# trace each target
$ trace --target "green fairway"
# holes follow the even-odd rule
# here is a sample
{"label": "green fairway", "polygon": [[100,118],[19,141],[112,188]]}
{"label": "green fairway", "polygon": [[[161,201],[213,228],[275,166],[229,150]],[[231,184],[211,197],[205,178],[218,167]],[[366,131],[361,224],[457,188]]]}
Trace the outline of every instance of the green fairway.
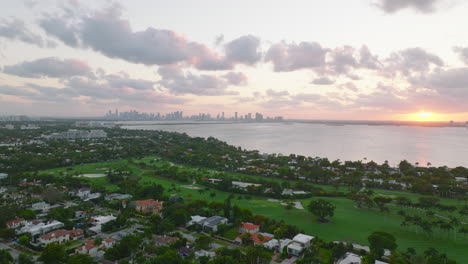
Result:
{"label": "green fairway", "polygon": [[[268,201],[266,197],[251,196],[248,200],[246,195],[235,194],[232,204],[251,209],[254,214],[261,214],[277,220],[284,220],[288,223],[295,225],[304,230],[310,235],[317,236],[330,241],[339,240],[368,245],[367,238],[373,231],[383,231],[391,233],[396,237],[400,250],[405,250],[409,247],[415,248],[420,254],[431,246],[436,249],[463,263],[468,257],[468,241],[460,233],[455,242],[452,230],[448,239],[446,233],[435,228],[431,236],[421,232],[411,227],[400,227],[402,217],[396,214],[397,209],[403,209],[414,214],[423,213],[413,209],[401,208],[393,204],[389,213],[383,213],[375,209],[357,209],[353,201],[345,198],[321,198],[332,202],[336,207],[335,214],[330,223],[319,223],[311,213],[306,210],[300,210],[296,209],[288,210],[278,202]],[[127,160],[117,161],[106,163],[98,163],[74,166],[70,170],[65,168],[49,170],[47,172],[55,173],[75,171],[82,173],[104,173],[103,168],[113,168],[121,166],[126,166],[135,174],[140,176],[140,184],[153,183],[161,184],[168,194],[177,193],[186,200],[201,199],[211,201],[223,202],[231,193],[212,190],[202,193],[195,189],[186,188],[188,184],[176,182],[169,179],[152,176],[151,171],[140,168],[137,164],[141,162],[154,165],[161,165],[168,162],[154,159],[156,157],[149,157],[132,163]],[[402,191],[394,191],[374,189],[375,194],[403,196],[415,201],[423,195]],[[118,186],[109,183],[106,178],[86,178],[95,186],[105,187],[108,191],[119,191]],[[451,199],[441,199],[441,203],[459,206],[465,203],[462,201]],[[244,179],[255,178],[260,176],[252,176],[235,173],[228,173],[232,176]],[[304,207],[312,200],[318,198],[310,198],[301,201]],[[179,167],[188,170],[199,169],[188,166]],[[209,176],[211,170],[207,169],[201,170]],[[316,185],[328,190],[334,187]],[[194,184],[193,187],[206,188],[203,186]],[[176,187],[175,191],[169,192],[172,186]],[[214,197],[209,196],[211,192],[216,193]],[[243,199],[237,199],[240,195]],[[269,179],[280,181],[279,179]],[[340,189],[345,190],[342,186]]]}

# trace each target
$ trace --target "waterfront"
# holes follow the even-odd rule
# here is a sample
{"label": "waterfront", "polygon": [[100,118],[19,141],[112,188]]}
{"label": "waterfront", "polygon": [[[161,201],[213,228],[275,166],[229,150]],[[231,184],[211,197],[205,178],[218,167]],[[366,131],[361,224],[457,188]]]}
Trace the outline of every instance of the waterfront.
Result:
{"label": "waterfront", "polygon": [[468,129],[457,127],[434,127],[400,126],[335,125],[295,123],[200,123],[170,124],[158,122],[122,122],[123,128],[134,129],[161,130],[185,133],[191,136],[207,137],[212,136],[233,145],[249,149],[256,149],[266,153],[280,153],[286,155],[290,153],[300,154],[315,157],[326,157],[332,160],[362,160],[366,158],[381,163],[388,159],[390,165],[396,165],[401,160],[405,159],[412,163],[418,162],[420,166],[425,166],[429,162],[435,166],[446,165],[450,167],[461,166],[468,166]]}

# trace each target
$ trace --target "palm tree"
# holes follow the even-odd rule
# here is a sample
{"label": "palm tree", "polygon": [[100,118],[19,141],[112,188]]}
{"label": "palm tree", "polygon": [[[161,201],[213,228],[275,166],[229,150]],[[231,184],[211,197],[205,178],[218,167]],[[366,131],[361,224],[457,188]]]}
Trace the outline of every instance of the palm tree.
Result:
{"label": "palm tree", "polygon": [[446,231],[447,231],[447,235],[449,238],[449,232],[452,228],[453,230],[453,226],[450,224],[451,223],[445,222],[441,224],[440,227],[442,229]]}
{"label": "palm tree", "polygon": [[452,225],[454,232],[454,238],[456,241],[456,231],[457,231],[456,227],[458,227],[461,223],[461,221],[457,218],[453,216],[448,217],[450,218],[450,224]]}

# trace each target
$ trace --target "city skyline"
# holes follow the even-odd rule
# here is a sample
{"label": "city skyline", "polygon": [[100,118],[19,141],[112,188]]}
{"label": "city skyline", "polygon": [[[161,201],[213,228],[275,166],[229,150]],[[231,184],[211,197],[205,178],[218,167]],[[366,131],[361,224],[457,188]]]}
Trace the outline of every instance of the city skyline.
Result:
{"label": "city skyline", "polygon": [[[223,3],[212,0],[195,4],[179,0],[168,2],[140,0],[131,3],[122,1],[89,1],[24,0],[4,3],[0,17],[0,112],[6,115],[53,116],[99,116],[110,108],[135,109],[141,112],[152,112],[154,108],[164,112],[183,111],[191,116],[197,113],[233,113],[241,109],[246,113],[262,113],[266,116],[294,119],[360,120],[467,121],[468,115],[468,41],[462,29],[468,26],[465,15],[468,10],[468,3],[456,0],[414,0],[402,1],[380,0],[310,2],[301,0],[287,5],[280,1]],[[268,12],[264,12],[264,5],[268,5]]]}

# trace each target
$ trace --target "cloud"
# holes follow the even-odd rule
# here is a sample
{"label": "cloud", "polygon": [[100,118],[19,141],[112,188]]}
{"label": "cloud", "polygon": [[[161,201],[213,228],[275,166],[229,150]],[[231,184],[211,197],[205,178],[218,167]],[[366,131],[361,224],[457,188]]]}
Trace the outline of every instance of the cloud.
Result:
{"label": "cloud", "polygon": [[360,67],[377,70],[378,69],[382,68],[382,63],[379,59],[378,56],[372,54],[369,49],[366,45],[363,45],[360,50],[360,57],[359,61]]}
{"label": "cloud", "polygon": [[293,43],[289,44],[282,42],[281,43],[275,44],[271,46],[266,53],[265,58],[265,62],[272,62],[274,67],[274,71],[278,72],[291,71],[302,69],[319,68],[325,66],[325,56],[328,50],[324,48],[317,42],[302,42],[298,44]]}
{"label": "cloud", "polygon": [[107,75],[103,78],[107,80],[107,81],[111,87],[116,88],[130,88],[138,90],[153,90],[156,83],[156,82],[140,79],[133,79],[129,77],[127,73],[122,73],[120,74],[115,74]]}
{"label": "cloud", "polygon": [[17,40],[40,47],[48,46],[53,47],[56,45],[50,41],[46,41],[39,35],[34,33],[29,29],[27,27],[24,21],[16,18],[13,18],[9,20],[0,18],[0,37],[12,40]]}
{"label": "cloud", "polygon": [[189,71],[184,72],[179,68],[167,66],[168,67],[159,67],[158,72],[162,79],[157,83],[174,94],[189,94],[209,96],[228,95],[235,95],[240,94],[236,91],[228,90],[229,86],[234,85],[238,85],[242,83],[239,79],[238,73],[231,73],[221,76],[201,74],[197,75]]}
{"label": "cloud", "polygon": [[133,30],[129,21],[122,18],[121,6],[115,5],[109,8],[89,14],[85,12],[69,19],[63,15],[47,15],[39,20],[38,24],[44,29],[46,33],[60,40],[64,43],[72,47],[89,48],[111,58],[118,58],[129,62],[150,65],[169,65],[181,63],[203,70],[230,70],[237,64],[253,65],[261,59],[261,54],[259,50],[260,40],[256,37],[249,35],[240,37],[225,44],[224,49],[225,54],[220,53],[201,43],[191,41],[183,35],[170,30],[149,27],[144,30],[138,31]]}
{"label": "cloud", "polygon": [[238,86],[242,85],[246,85],[248,81],[248,78],[244,73],[240,72],[229,72],[223,76],[230,84]]}
{"label": "cloud", "polygon": [[327,77],[322,77],[314,79],[311,83],[313,84],[320,85],[330,85],[335,83],[335,80],[333,80]]}
{"label": "cloud", "polygon": [[345,74],[349,72],[352,68],[356,68],[360,65],[354,55],[355,51],[355,49],[349,46],[345,46],[343,47],[334,49],[334,50],[330,52],[331,59],[331,63],[329,63],[329,70],[335,74]]}
{"label": "cloud", "polygon": [[248,36],[243,36],[236,39],[230,42],[225,45],[225,51],[227,60],[233,63],[239,63],[248,65],[252,65],[256,63],[260,60],[262,55],[260,51],[259,52],[260,41],[257,37],[250,35],[246,35]]}
{"label": "cloud", "polygon": [[8,74],[15,75],[22,77],[35,78],[49,77],[56,78],[60,78],[74,76],[82,76],[91,75],[92,73],[91,69],[86,62],[74,59],[64,59],[64,60],[54,57],[49,57],[30,61],[26,61],[18,64],[6,66],[3,68],[3,72]]}
{"label": "cloud", "polygon": [[[453,68],[455,69],[441,70],[437,70],[433,72],[426,77],[421,78],[419,81],[413,82],[417,85],[427,88],[434,89],[440,94],[464,99],[465,101],[468,100],[468,68]],[[466,103],[463,104],[467,105]]]}
{"label": "cloud", "polygon": [[351,82],[347,82],[347,83],[342,84],[337,87],[340,89],[349,90],[354,92],[358,92],[359,90],[355,84]]}
{"label": "cloud", "polygon": [[397,52],[392,53],[386,61],[386,66],[384,70],[387,73],[391,75],[397,73],[401,73],[404,75],[408,76],[414,73],[421,74],[425,73],[430,70],[432,66],[443,66],[444,64],[442,59],[436,55],[428,52],[420,47],[410,48]]}
{"label": "cloud", "polygon": [[453,48],[454,52],[458,54],[460,59],[466,64],[464,65],[468,65],[468,47],[455,47]]}
{"label": "cloud", "polygon": [[271,89],[267,89],[269,90],[266,90],[265,94],[270,97],[283,97],[288,96],[290,95],[288,91],[287,90],[279,91],[275,91]]}
{"label": "cloud", "polygon": [[53,36],[57,38],[66,44],[72,47],[77,47],[79,44],[79,40],[77,34],[77,30],[76,26],[69,23],[64,19],[56,17],[50,16],[41,19],[38,23],[41,28],[48,33]]}
{"label": "cloud", "polygon": [[435,11],[435,5],[441,0],[378,0],[377,6],[387,13],[395,13],[401,10],[405,9],[410,8],[423,13],[429,13]]}

